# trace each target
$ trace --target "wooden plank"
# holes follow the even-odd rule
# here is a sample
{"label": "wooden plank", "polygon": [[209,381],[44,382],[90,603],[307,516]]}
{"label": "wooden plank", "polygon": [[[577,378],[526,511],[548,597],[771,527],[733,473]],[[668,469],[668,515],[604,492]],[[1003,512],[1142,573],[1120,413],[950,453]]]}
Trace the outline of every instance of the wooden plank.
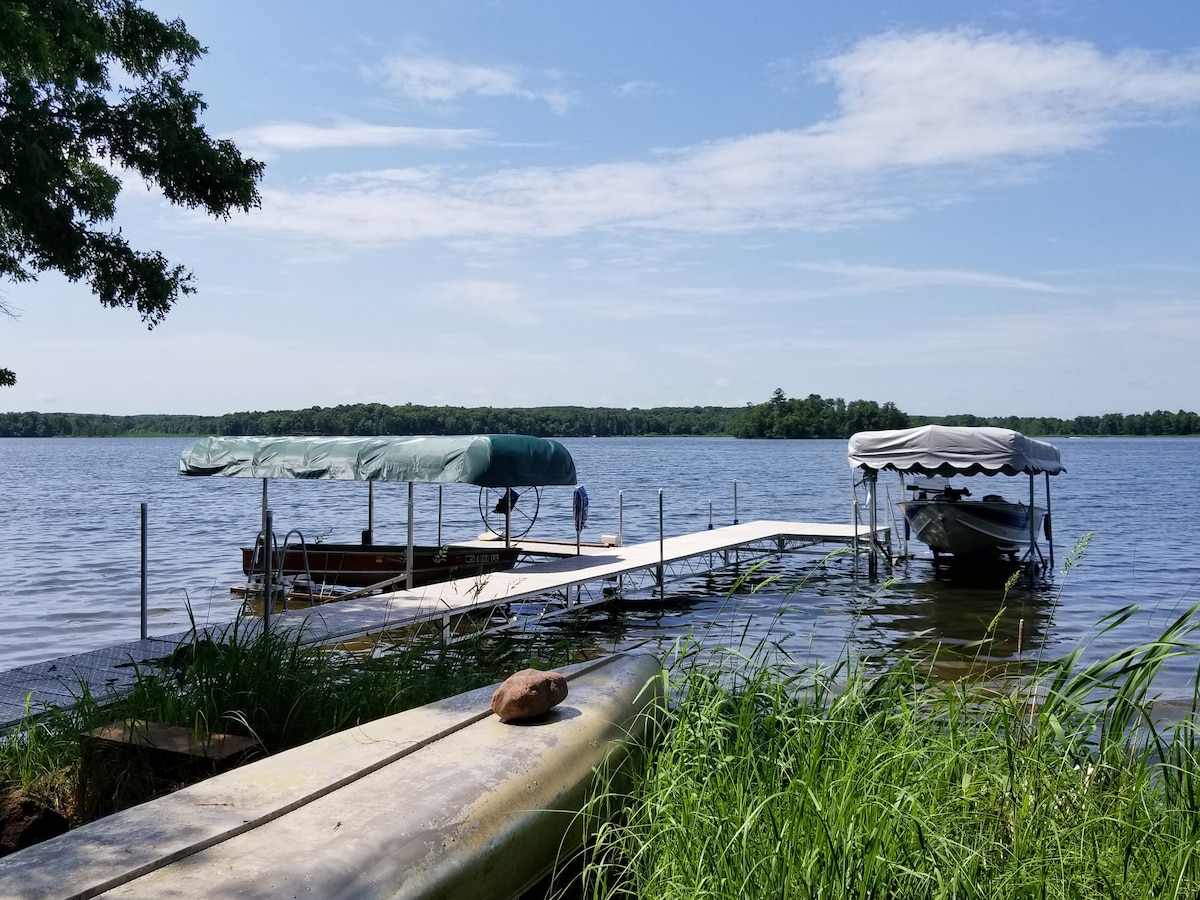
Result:
{"label": "wooden plank", "polygon": [[112,744],[145,748],[199,759],[222,760],[253,749],[258,744],[252,739],[244,736],[205,732],[183,727],[141,720],[122,720],[91,730],[88,734],[93,739]]}

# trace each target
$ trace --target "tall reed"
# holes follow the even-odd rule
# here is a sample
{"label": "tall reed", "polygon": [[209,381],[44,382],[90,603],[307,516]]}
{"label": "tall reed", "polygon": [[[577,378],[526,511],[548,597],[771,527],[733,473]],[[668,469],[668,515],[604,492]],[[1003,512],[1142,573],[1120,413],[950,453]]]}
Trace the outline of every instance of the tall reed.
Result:
{"label": "tall reed", "polygon": [[[1196,607],[1179,616],[1158,639],[1085,666],[1080,650],[1006,685],[936,684],[923,668],[903,662],[874,678],[851,663],[800,672],[766,645],[753,650],[750,661],[736,652],[683,667],[673,678],[674,706],[659,746],[635,775],[631,799],[618,800],[599,789],[592,806],[594,836],[581,887],[587,897],[1020,898],[1196,897],[1200,891],[1200,773],[1196,750],[1196,699],[1182,722],[1164,723],[1153,717],[1151,685],[1165,662],[1200,659],[1193,637],[1200,623]],[[1115,630],[1135,612],[1128,607],[1104,619],[1100,631]],[[600,810],[621,809],[617,820],[601,819]]]}
{"label": "tall reed", "polygon": [[378,641],[369,654],[309,646],[302,634],[260,633],[242,619],[225,628],[202,632],[196,629],[168,658],[136,667],[136,680],[129,692],[100,700],[81,684],[71,706],[29,711],[16,728],[0,738],[0,791],[23,790],[78,822],[134,804],[206,773],[195,765],[165,781],[151,753],[98,754],[86,733],[114,720],[135,719],[186,727],[198,733],[224,732],[252,737],[258,744],[257,755],[274,753],[352,726],[503,679],[515,669],[533,666],[549,667],[570,661],[572,645],[537,634],[484,636],[451,645],[420,636],[396,643]]}

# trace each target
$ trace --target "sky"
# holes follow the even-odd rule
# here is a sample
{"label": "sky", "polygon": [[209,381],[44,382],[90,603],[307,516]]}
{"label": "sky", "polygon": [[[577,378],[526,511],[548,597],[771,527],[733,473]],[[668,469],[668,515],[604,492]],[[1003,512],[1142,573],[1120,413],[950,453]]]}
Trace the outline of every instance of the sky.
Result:
{"label": "sky", "polygon": [[113,224],[139,249],[157,249],[194,272],[197,289],[150,331],[133,311],[104,309],[88,288],[50,273],[34,284],[0,283],[0,365],[16,370],[18,385],[0,389],[0,411],[215,414],[370,402],[465,406],[741,406],[784,393],[891,402],[912,415],[1063,416],[1200,408],[1200,4],[1193,0],[838,1],[468,2],[146,0],[162,18],[180,18],[208,50],[187,81],[206,98],[205,127],[266,164],[260,209],[222,221],[175,207],[130,175]]}

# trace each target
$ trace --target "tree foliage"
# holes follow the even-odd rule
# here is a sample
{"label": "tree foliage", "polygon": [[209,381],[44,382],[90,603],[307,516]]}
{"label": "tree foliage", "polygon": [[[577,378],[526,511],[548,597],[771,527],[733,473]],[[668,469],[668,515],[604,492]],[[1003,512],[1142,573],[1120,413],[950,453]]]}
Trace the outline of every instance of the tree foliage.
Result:
{"label": "tree foliage", "polygon": [[[212,140],[198,120],[206,106],[199,94],[184,87],[190,67],[205,51],[179,20],[164,22],[133,0],[5,0],[0,3],[0,277],[21,283],[55,269],[71,280],[87,282],[104,306],[135,308],[149,328],[159,323],[181,295],[194,293],[192,273],[155,251],[134,250],[120,232],[104,227],[114,218],[123,172],[131,172],[158,186],[170,202],[221,217],[258,206],[262,163],[243,157],[231,140]],[[14,384],[13,372],[2,369],[0,384]]]}
{"label": "tree foliage", "polygon": [[814,394],[803,400],[788,400],[780,389],[769,402],[745,407],[664,407],[645,409],[595,408],[573,406],[514,408],[357,404],[289,410],[235,412],[219,416],[177,415],[116,416],[91,414],[23,412],[0,413],[0,437],[78,437],[240,435],[376,435],[514,433],[553,437],[704,436],[845,438],[857,431],[907,427],[925,424],[988,425],[1011,428],[1032,436],[1200,435],[1200,415],[1187,411],[1078,417],[1071,419],[1002,417],[983,418],[967,414],[935,418],[904,415],[893,404],[822,398]]}
{"label": "tree foliage", "polygon": [[511,408],[404,405],[395,406],[373,403],[290,410],[239,412],[213,417],[174,415],[114,416],[39,412],[0,413],[0,437],[199,435],[374,435],[516,433],[550,437],[691,436],[729,435],[731,422],[741,412],[736,408],[710,407],[670,407],[647,409],[564,407]]}
{"label": "tree foliage", "polygon": [[782,388],[777,388],[767,403],[746,406],[733,425],[732,432],[736,437],[751,438],[847,438],[857,431],[902,428],[909,426],[909,417],[890,402],[881,405],[875,401],[855,400],[848,403],[843,398],[824,398],[814,393],[802,400],[787,398]]}

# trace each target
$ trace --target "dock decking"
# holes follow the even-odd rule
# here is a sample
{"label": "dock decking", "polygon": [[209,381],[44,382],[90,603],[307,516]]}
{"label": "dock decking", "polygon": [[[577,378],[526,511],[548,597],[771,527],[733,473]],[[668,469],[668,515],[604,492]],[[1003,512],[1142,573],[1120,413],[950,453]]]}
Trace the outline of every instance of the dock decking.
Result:
{"label": "dock decking", "polygon": [[[392,591],[274,614],[271,628],[301,634],[306,644],[333,645],[422,624],[440,621],[444,640],[456,640],[454,621],[466,615],[484,616],[509,604],[557,595],[562,601],[548,608],[544,617],[607,601],[626,592],[642,590],[817,545],[869,543],[872,535],[862,526],[761,520],[626,546],[584,546],[573,556],[574,545],[522,543],[527,554],[559,555],[550,561],[520,566],[512,570],[436,584],[412,590]],[[123,691],[135,682],[135,665],[150,665],[171,653],[190,633],[180,632],[0,672],[0,732],[22,720],[27,709],[35,713],[49,706],[69,707],[85,685],[95,698]],[[890,544],[890,530],[881,527],[874,535],[875,543]],[[246,631],[261,627],[261,620],[251,620]],[[209,632],[219,632],[225,626],[211,626]],[[494,544],[479,542],[481,550]]]}

